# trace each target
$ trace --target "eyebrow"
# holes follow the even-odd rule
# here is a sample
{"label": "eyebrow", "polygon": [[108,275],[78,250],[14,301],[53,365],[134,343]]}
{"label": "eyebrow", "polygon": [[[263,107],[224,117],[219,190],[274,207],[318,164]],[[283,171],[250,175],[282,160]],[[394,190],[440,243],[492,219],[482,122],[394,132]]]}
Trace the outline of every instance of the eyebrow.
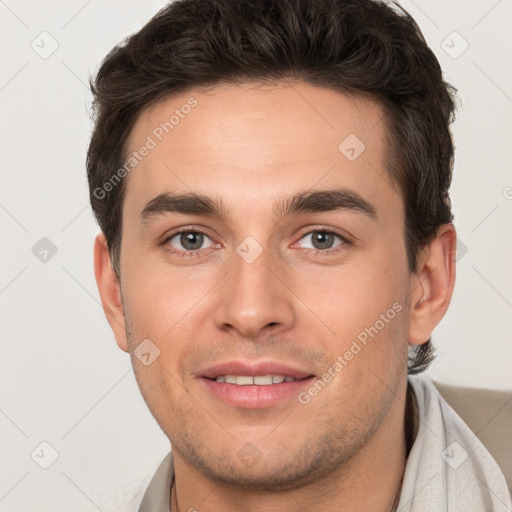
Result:
{"label": "eyebrow", "polygon": [[[348,189],[339,188],[330,190],[304,191],[290,196],[278,199],[273,208],[273,215],[278,220],[291,215],[303,213],[326,212],[340,210],[353,211],[363,214],[373,220],[377,219],[376,209],[372,204],[356,192]],[[230,212],[221,198],[207,196],[195,193],[174,194],[170,193],[164,193],[157,196],[148,202],[140,214],[143,223],[150,221],[152,218],[170,213],[200,215],[198,216],[215,217],[224,222],[228,217]]]}

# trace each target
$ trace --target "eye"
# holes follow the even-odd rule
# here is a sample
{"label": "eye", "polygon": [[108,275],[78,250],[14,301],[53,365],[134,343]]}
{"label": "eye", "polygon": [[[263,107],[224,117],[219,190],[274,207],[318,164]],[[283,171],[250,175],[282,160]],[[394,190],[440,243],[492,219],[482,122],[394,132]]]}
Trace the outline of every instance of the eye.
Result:
{"label": "eye", "polygon": [[[306,240],[309,238],[311,241],[312,247],[306,247],[304,248],[312,249],[316,251],[325,252],[326,250],[336,248],[348,242],[343,236],[331,231],[323,230],[316,230],[305,234],[300,240]],[[333,245],[336,239],[340,241],[337,245]]]}
{"label": "eye", "polygon": [[176,250],[171,250],[171,252],[181,253],[194,252],[208,247],[203,247],[205,240],[211,240],[205,233],[195,230],[191,230],[187,231],[181,231],[173,234],[165,240],[165,244]]}
{"label": "eye", "polygon": [[[183,230],[175,233],[166,238],[163,243],[169,252],[182,257],[191,257],[198,256],[200,250],[214,247],[216,245],[207,234],[201,231],[196,229],[192,230]],[[300,241],[310,239],[310,246],[302,247],[306,249],[312,249],[314,253],[328,253],[335,252],[339,247],[349,243],[345,237],[335,232],[323,229],[319,229],[309,232],[302,236]],[[206,247],[203,246],[208,240],[211,244]],[[337,238],[338,244],[335,244]]]}

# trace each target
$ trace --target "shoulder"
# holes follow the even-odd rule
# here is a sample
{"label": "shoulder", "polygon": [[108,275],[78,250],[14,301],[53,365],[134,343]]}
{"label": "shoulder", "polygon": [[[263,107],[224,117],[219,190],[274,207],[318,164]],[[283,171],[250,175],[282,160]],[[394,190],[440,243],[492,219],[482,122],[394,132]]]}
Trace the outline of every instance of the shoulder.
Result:
{"label": "shoulder", "polygon": [[153,475],[151,474],[146,474],[145,476],[126,484],[107,495],[99,497],[97,504],[99,509],[103,512],[138,512],[140,504],[146,489]]}
{"label": "shoulder", "polygon": [[476,436],[485,447],[497,463],[504,474],[509,486],[512,490],[512,391],[505,391],[463,387],[433,382],[435,387],[443,398]]}

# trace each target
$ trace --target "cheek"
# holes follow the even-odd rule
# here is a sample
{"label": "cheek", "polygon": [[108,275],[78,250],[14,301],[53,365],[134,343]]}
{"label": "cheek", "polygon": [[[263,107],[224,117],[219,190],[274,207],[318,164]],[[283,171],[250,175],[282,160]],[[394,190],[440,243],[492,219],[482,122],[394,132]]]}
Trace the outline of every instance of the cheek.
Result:
{"label": "cheek", "polygon": [[397,317],[397,310],[402,308],[406,289],[403,270],[397,270],[398,266],[388,265],[384,262],[375,262],[369,263],[360,262],[349,266],[337,268],[327,267],[314,269],[307,275],[302,276],[297,284],[297,293],[316,315],[326,323],[332,334],[341,339],[353,338],[360,332],[378,322],[379,330],[385,330],[379,321],[382,314],[386,315],[384,320],[388,326],[387,320]]}
{"label": "cheek", "polygon": [[188,274],[193,271],[161,269],[153,267],[150,270],[141,265],[131,276],[136,276],[123,291],[126,314],[126,324],[129,329],[128,344],[134,365],[142,366],[134,359],[133,354],[143,339],[149,339],[155,345],[158,352],[158,363],[147,368],[139,368],[141,380],[141,388],[159,389],[164,396],[172,394],[170,390],[160,389],[165,381],[172,385],[177,380],[186,386],[189,376],[183,374],[183,363],[190,355],[203,350],[201,340],[209,339],[210,330],[214,331],[212,319],[212,304],[208,302],[208,293],[218,280],[212,277],[195,275],[193,280]]}
{"label": "cheek", "polygon": [[333,388],[337,390],[336,396],[344,397],[351,396],[363,400],[367,393],[372,396],[383,382],[392,383],[407,370],[408,337],[407,339],[409,315],[406,298],[407,290],[407,271],[406,262],[397,255],[395,259],[389,257],[357,262],[337,272],[331,270],[330,276],[325,275],[325,282],[329,283],[328,287],[319,287],[319,281],[310,277],[312,284],[309,288],[309,297],[303,300],[315,305],[315,312],[331,330],[325,349],[331,365],[325,370],[340,376]]}

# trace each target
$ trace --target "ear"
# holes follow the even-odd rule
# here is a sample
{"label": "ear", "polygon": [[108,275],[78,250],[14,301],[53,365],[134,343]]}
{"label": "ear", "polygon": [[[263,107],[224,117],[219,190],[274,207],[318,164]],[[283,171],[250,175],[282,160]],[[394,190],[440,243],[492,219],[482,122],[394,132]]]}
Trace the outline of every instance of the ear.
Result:
{"label": "ear", "polygon": [[99,233],[95,239],[94,254],[94,264],[95,276],[103,308],[107,319],[113,331],[117,344],[123,351],[128,352],[124,312],[121,297],[120,283],[111,265],[110,256],[106,239],[103,233]]}
{"label": "ear", "polygon": [[456,232],[453,224],[445,224],[440,227],[434,240],[423,250],[418,259],[418,266],[417,271],[414,275],[412,281],[409,339],[409,344],[420,345],[429,340],[434,329],[440,322],[447,310],[452,296],[455,280]]}

